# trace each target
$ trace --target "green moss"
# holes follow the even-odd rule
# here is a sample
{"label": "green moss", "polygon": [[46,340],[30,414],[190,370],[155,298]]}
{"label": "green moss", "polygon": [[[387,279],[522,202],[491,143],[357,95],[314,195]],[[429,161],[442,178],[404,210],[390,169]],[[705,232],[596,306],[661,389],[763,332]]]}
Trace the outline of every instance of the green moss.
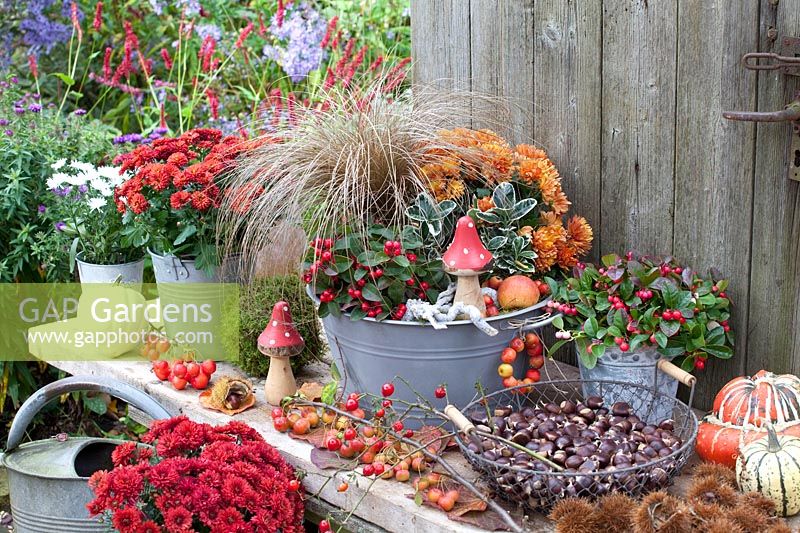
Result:
{"label": "green moss", "polygon": [[270,319],[273,306],[277,301],[284,300],[288,302],[295,326],[304,339],[306,345],[304,351],[291,359],[292,369],[297,370],[313,359],[320,359],[326,347],[322,338],[320,324],[317,318],[314,304],[304,292],[304,287],[296,275],[282,275],[255,280],[250,284],[241,288],[238,309],[239,323],[237,332],[234,327],[236,310],[231,308],[224,314],[232,319],[223,328],[226,346],[233,346],[238,343],[239,353],[238,365],[247,373],[254,376],[266,376],[269,366],[269,358],[258,351],[256,341]]}

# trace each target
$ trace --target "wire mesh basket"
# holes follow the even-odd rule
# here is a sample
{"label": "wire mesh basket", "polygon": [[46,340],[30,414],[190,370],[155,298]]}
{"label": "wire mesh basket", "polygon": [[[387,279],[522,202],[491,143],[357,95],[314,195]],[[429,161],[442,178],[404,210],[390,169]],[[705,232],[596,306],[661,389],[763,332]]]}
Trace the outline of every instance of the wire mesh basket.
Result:
{"label": "wire mesh basket", "polygon": [[[686,463],[692,452],[699,422],[689,406],[677,399],[640,385],[616,381],[591,381],[591,388],[597,395],[585,399],[583,392],[586,381],[577,379],[541,382],[500,391],[474,401],[458,412],[448,414],[462,432],[457,433],[455,439],[463,454],[499,497],[533,510],[547,510],[562,498],[579,496],[594,498],[613,492],[622,492],[634,496],[666,487]],[[619,397],[623,391],[626,398],[631,398],[627,415],[605,403],[603,399]],[[653,412],[665,410],[673,415],[670,420],[652,420]],[[533,451],[547,462],[540,460],[522,448]],[[577,455],[581,461],[571,459],[569,455]],[[509,417],[509,412],[520,413]]]}

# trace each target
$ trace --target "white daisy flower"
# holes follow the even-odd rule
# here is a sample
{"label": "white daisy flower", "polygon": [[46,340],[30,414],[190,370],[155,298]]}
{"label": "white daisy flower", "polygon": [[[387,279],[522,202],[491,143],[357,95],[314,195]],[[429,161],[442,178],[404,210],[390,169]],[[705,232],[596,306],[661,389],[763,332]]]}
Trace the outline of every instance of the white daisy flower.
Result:
{"label": "white daisy flower", "polygon": [[63,159],[59,159],[50,166],[54,170],[58,170],[60,169],[66,164],[67,160],[62,158]]}
{"label": "white daisy flower", "polygon": [[70,177],[69,175],[62,173],[54,173],[46,182],[48,189],[54,189],[69,182],[68,181]]}
{"label": "white daisy flower", "polygon": [[107,205],[107,200],[104,198],[91,198],[88,203],[90,210],[97,210],[101,209]]}

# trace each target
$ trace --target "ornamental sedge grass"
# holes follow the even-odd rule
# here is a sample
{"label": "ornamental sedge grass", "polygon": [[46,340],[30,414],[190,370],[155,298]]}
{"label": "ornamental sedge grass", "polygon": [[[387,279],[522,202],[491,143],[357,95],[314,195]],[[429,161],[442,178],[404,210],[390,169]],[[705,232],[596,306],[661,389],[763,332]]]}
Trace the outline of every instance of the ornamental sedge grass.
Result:
{"label": "ornamental sedge grass", "polygon": [[307,236],[328,236],[343,232],[361,232],[374,223],[396,228],[405,221],[404,210],[418,194],[430,189],[420,167],[456,152],[465,161],[475,161],[475,180],[480,179],[477,153],[470,153],[471,149],[453,144],[437,135],[441,130],[470,124],[472,120],[502,130],[506,124],[496,98],[465,92],[446,92],[418,86],[396,97],[387,92],[384,79],[357,90],[333,89],[325,95],[325,104],[311,109],[295,108],[296,116],[268,136],[279,141],[263,143],[242,158],[230,180],[233,187],[263,186],[263,192],[254,198],[246,217],[231,206],[224,206],[219,235],[232,251],[241,252],[244,265],[254,266],[266,245],[272,247],[283,237],[274,235],[276,229],[287,224],[302,227]]}

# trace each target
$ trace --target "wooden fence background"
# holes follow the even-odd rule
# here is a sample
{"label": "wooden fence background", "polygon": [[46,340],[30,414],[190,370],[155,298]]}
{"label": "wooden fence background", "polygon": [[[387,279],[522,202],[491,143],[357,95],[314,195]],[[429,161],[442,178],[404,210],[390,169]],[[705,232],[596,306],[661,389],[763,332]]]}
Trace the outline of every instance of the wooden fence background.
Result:
{"label": "wooden fence background", "polygon": [[515,141],[534,142],[547,150],[561,172],[575,211],[587,217],[595,230],[594,260],[604,253],[632,249],[651,254],[670,253],[700,271],[714,265],[731,280],[737,348],[733,360],[711,362],[700,381],[699,403],[708,407],[717,389],[732,376],[765,368],[778,372],[800,373],[799,293],[798,273],[800,225],[798,183],[785,178],[791,125],[730,122],[721,117],[721,110],[779,110],[792,99],[799,79],[775,71],[751,72],[740,66],[741,55],[754,51],[778,51],[783,35],[800,36],[800,0],[729,1],[715,0],[412,0],[412,38],[415,82],[469,89],[513,98],[512,125],[517,131]]}

